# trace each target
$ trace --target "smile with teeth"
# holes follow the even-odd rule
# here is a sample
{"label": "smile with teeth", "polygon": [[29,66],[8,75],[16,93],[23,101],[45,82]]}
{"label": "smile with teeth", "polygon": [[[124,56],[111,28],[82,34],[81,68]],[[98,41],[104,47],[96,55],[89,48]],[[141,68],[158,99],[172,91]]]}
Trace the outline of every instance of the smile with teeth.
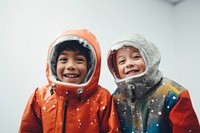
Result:
{"label": "smile with teeth", "polygon": [[80,76],[80,74],[64,74],[64,77],[71,78],[76,78]]}
{"label": "smile with teeth", "polygon": [[127,75],[133,75],[138,74],[139,70],[131,70],[124,73]]}

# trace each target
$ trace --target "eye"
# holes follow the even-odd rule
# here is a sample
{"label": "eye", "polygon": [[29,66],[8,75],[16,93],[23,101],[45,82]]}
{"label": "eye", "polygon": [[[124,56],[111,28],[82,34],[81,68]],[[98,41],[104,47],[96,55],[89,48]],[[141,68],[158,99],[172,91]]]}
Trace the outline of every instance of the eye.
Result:
{"label": "eye", "polygon": [[63,63],[68,61],[69,60],[65,57],[60,57],[58,60],[58,61]]}
{"label": "eye", "polygon": [[118,64],[121,65],[125,63],[125,60],[123,59],[121,60],[120,61],[119,59]]}
{"label": "eye", "polygon": [[83,57],[79,57],[75,60],[79,63],[86,62],[86,59]]}
{"label": "eye", "polygon": [[141,59],[142,57],[140,53],[138,52],[133,52],[132,54],[132,58],[135,60]]}
{"label": "eye", "polygon": [[133,59],[137,60],[141,58],[141,56],[137,55],[132,57],[134,58]]}

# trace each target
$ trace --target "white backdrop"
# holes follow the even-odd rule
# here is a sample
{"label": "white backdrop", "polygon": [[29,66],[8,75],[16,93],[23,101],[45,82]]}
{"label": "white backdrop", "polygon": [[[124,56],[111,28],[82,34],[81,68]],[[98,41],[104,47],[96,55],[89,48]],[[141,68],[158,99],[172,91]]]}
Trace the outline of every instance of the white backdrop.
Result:
{"label": "white backdrop", "polygon": [[100,80],[100,84],[106,88],[112,93],[116,87],[113,79],[107,67],[106,60],[108,50],[111,46],[112,41],[122,35],[129,33],[138,33],[142,34],[157,45],[160,50],[162,55],[162,59],[160,68],[166,77],[173,79],[183,85],[189,90],[195,111],[200,119],[200,108],[199,104],[200,96],[199,81],[200,69],[200,64],[199,60],[200,56],[200,40],[198,35],[200,35],[200,0],[188,0],[184,1],[177,6],[173,6],[161,0],[102,0],[101,1],[89,0],[80,1],[76,0],[58,0],[54,1],[46,0],[36,0],[32,1],[24,0],[1,0],[0,9],[0,81],[1,85],[0,90],[0,107],[0,119],[0,133],[13,133],[17,132],[24,108],[29,97],[36,87],[47,83],[45,72],[47,51],[50,43],[53,38],[58,32],[68,29],[86,28],[95,34],[101,45],[102,61],[102,68]]}

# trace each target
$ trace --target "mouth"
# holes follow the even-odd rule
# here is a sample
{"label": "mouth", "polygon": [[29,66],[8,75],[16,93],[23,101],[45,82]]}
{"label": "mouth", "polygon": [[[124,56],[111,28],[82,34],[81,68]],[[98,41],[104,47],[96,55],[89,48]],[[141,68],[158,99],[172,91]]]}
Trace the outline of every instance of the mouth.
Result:
{"label": "mouth", "polygon": [[81,75],[79,74],[64,74],[63,76],[67,78],[77,78]]}
{"label": "mouth", "polygon": [[140,73],[140,70],[131,70],[124,73],[129,76],[136,75]]}

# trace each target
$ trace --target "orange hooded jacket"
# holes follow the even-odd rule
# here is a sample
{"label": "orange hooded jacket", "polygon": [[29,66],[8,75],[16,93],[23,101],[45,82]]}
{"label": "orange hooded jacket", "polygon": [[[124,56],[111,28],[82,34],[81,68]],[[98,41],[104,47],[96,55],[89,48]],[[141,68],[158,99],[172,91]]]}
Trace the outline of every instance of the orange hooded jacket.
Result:
{"label": "orange hooded jacket", "polygon": [[[77,132],[86,133],[116,133],[120,132],[119,129],[119,124],[116,112],[114,105],[113,100],[109,91],[99,85],[98,84],[100,74],[101,58],[100,47],[98,42],[94,35],[87,30],[69,30],[63,32],[56,37],[51,44],[48,53],[46,71],[46,75],[48,80],[48,84],[42,87],[36,89],[30,98],[27,104],[23,114],[19,130],[19,133],[79,133]],[[90,71],[88,77],[84,83],[78,84],[67,83],[61,82],[57,79],[55,71],[56,63],[56,51],[59,44],[65,41],[69,41],[71,40],[76,40],[86,48],[90,49],[90,60],[91,58],[90,67]]]}

